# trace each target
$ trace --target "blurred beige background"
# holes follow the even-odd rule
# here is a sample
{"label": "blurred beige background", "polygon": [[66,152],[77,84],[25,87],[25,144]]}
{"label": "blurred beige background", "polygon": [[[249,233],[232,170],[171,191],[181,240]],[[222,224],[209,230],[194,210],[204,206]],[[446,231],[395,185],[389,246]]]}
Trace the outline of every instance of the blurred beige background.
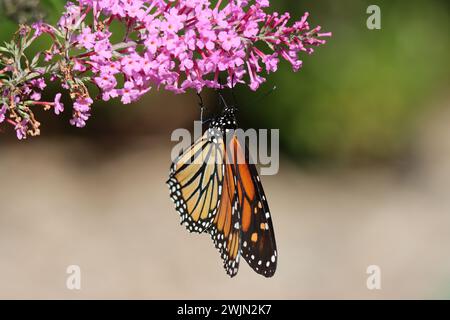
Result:
{"label": "blurred beige background", "polygon": [[[168,136],[142,136],[117,152],[94,148],[86,141],[69,138],[55,140],[51,138],[36,139],[29,143],[17,143],[1,147],[0,165],[2,169],[0,229],[0,298],[204,298],[213,299],[248,298],[448,298],[450,278],[450,214],[450,160],[450,126],[450,109],[437,107],[438,111],[427,119],[417,138],[417,153],[408,170],[390,168],[304,169],[283,157],[278,175],[262,177],[273,215],[280,257],[278,271],[271,280],[257,275],[243,262],[237,277],[231,280],[224,274],[218,254],[207,235],[191,235],[180,225],[164,184],[168,172],[170,148]],[[78,264],[82,271],[82,291],[70,291],[65,287],[67,265]],[[369,291],[366,287],[366,267],[372,264],[380,265],[382,272],[382,291]]]}

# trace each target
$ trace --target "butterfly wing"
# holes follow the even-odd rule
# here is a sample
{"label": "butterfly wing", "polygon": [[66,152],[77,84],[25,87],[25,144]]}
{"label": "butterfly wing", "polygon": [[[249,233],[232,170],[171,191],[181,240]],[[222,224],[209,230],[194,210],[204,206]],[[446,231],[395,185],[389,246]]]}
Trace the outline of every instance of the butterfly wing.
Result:
{"label": "butterfly wing", "polygon": [[227,163],[225,166],[223,189],[218,212],[215,217],[212,225],[210,229],[210,233],[213,241],[216,247],[219,251],[223,260],[224,267],[228,275],[232,277],[236,275],[238,271],[239,263],[241,241],[240,232],[240,213],[234,167],[231,163]]}
{"label": "butterfly wing", "polygon": [[167,182],[170,190],[170,196],[174,202],[176,210],[179,212],[181,224],[185,224],[186,228],[191,232],[201,233],[208,229],[217,212],[222,191],[224,164],[223,166],[224,148],[223,140],[218,136],[212,135],[207,130],[204,135],[195,142],[172,163],[170,176]]}
{"label": "butterfly wing", "polygon": [[270,278],[275,272],[277,264],[277,253],[274,233],[268,206],[256,167],[250,160],[250,156],[241,146],[236,136],[231,139],[229,145],[225,148],[224,137],[220,134],[211,134],[210,130],[218,129],[219,133],[224,133],[229,126],[236,127],[233,113],[230,111],[213,123],[210,129],[173,163],[168,182],[171,196],[180,215],[181,223],[184,223],[189,231],[199,233],[208,231],[221,255],[226,273],[232,277],[236,275],[238,271],[240,255],[243,255],[245,259],[256,272]]}
{"label": "butterfly wing", "polygon": [[274,231],[268,205],[260,179],[255,165],[251,162],[249,153],[244,151],[236,135],[231,141],[232,147],[236,156],[237,161],[235,165],[237,181],[237,190],[241,215],[241,238],[242,236],[241,254],[254,271],[266,277],[272,277],[276,271],[277,261],[277,252]]}

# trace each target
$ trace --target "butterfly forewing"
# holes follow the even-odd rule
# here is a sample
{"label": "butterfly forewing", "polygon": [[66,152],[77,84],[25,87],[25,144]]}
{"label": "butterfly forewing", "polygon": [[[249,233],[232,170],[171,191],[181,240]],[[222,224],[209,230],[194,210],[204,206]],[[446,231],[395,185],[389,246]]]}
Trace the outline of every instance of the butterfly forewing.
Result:
{"label": "butterfly forewing", "polygon": [[236,165],[237,189],[239,201],[241,224],[241,254],[251,267],[258,273],[267,277],[271,277],[275,273],[277,264],[277,252],[274,232],[269,209],[262,185],[255,165],[250,160],[249,151],[245,152],[236,136],[231,142],[237,161]]}
{"label": "butterfly forewing", "polygon": [[209,133],[205,132],[205,134],[192,145],[173,162],[170,175],[167,184],[169,185],[170,195],[175,204],[175,208],[179,212],[181,223],[186,225],[188,231],[201,233],[208,229],[217,211],[222,190],[223,178],[223,167],[224,147],[223,140],[217,137],[212,137]]}

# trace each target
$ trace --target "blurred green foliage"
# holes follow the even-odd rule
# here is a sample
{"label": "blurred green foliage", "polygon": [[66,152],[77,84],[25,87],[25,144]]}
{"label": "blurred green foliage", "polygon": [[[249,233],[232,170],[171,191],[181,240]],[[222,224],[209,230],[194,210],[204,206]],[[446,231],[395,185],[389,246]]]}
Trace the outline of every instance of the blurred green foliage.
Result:
{"label": "blurred green foliage", "polygon": [[0,7],[2,11],[4,11],[5,16],[10,18],[19,23],[25,23],[28,21],[43,19],[44,14],[40,7],[40,0],[0,0]]}
{"label": "blurred green foliage", "polygon": [[[278,72],[269,76],[267,82],[258,93],[249,94],[247,90],[240,89],[238,101],[241,105],[241,115],[248,126],[279,128],[282,148],[298,159],[309,160],[321,159],[345,162],[393,159],[402,154],[409,146],[414,136],[414,128],[423,111],[432,104],[434,96],[449,88],[449,47],[448,1],[357,1],[353,0],[335,1],[330,0],[314,1],[287,1],[277,2],[278,10],[289,10],[293,17],[299,17],[305,11],[311,12],[309,23],[322,25],[324,31],[333,31],[333,36],[325,46],[319,47],[313,55],[304,59],[304,67],[297,73],[293,73],[285,61]],[[381,30],[368,30],[366,26],[366,9],[371,4],[378,4],[381,9]],[[273,86],[278,88],[265,97]]]}
{"label": "blurred green foliage", "polygon": [[[422,0],[401,1],[397,0],[368,1],[364,0],[284,0],[272,2],[273,10],[291,12],[292,18],[299,18],[305,10],[310,12],[310,25],[321,24],[324,31],[333,31],[333,37],[312,55],[304,58],[304,67],[297,73],[293,73],[287,62],[281,62],[279,72],[267,76],[268,82],[255,94],[243,86],[236,92],[240,109],[240,119],[245,126],[275,128],[280,128],[281,147],[298,160],[323,160],[350,162],[361,159],[368,160],[393,159],[404,153],[414,138],[414,130],[424,111],[431,105],[436,96],[445,91],[449,84],[449,3],[445,0],[426,1]],[[113,125],[117,122],[135,118],[137,112],[151,113],[155,109],[147,107],[137,110],[128,108],[124,117],[123,108],[103,108],[97,109],[86,132],[94,133],[99,123]],[[48,22],[55,23],[63,9],[65,0],[42,0],[39,7]],[[4,10],[0,14],[0,42],[9,40],[17,27],[15,16],[6,17]],[[366,9],[372,3],[381,7],[381,30],[368,30],[366,26]],[[70,131],[69,125],[65,122],[57,125]],[[186,95],[186,103],[192,104],[192,97]],[[47,39],[40,44],[41,48],[48,46]],[[266,96],[274,85],[278,88]],[[153,90],[149,95],[157,95]]]}
{"label": "blurred green foliage", "polygon": [[[17,31],[19,23],[28,23],[30,24],[38,20],[44,20],[51,23],[56,23],[58,20],[64,8],[66,1],[62,0],[0,0],[0,44],[1,44],[12,39],[12,35]],[[36,46],[32,46],[30,54],[31,56],[40,50],[49,48],[51,39],[45,37]]]}
{"label": "blurred green foliage", "polygon": [[[17,27],[17,23],[31,23],[37,20],[45,19],[46,21],[55,22],[58,18],[64,7],[65,1],[61,0],[0,0],[0,26],[3,28],[0,36],[0,40],[4,41],[10,39],[6,30],[15,30]],[[9,28],[4,30],[3,27]]]}

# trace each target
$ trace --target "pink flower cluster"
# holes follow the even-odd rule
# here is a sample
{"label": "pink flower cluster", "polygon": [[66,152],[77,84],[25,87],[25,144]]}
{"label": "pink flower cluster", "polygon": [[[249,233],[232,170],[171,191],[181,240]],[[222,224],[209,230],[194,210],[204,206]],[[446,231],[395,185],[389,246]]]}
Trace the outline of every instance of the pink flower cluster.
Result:
{"label": "pink flower cluster", "polygon": [[[269,0],[256,0],[251,6],[247,0],[233,0],[224,5],[220,0],[214,7],[209,0],[178,0],[174,1],[152,0],[85,0],[80,2],[81,7],[69,4],[67,13],[59,25],[64,26],[68,15],[92,9],[97,20],[93,27],[84,27],[74,40],[80,49],[92,50],[92,54],[74,61],[82,68],[90,68],[96,75],[95,82],[102,91],[103,99],[120,96],[123,103],[129,103],[139,98],[153,86],[180,93],[191,87],[200,92],[205,87],[220,88],[219,74],[224,71],[227,75],[227,84],[231,86],[238,82],[249,82],[251,89],[256,90],[265,79],[260,75],[263,70],[261,64],[265,66],[266,73],[276,71],[280,57],[288,60],[296,71],[302,66],[298,56],[299,52],[313,53],[312,46],[322,45],[325,41],[318,38],[331,35],[318,33],[321,27],[311,29],[307,21],[308,14],[291,26],[287,26],[289,14],[266,14],[263,9],[269,6]],[[119,20],[127,26],[127,37],[123,40],[131,45],[122,51],[115,52],[110,40],[111,32],[106,28],[99,28],[100,17],[106,17],[106,26],[114,20]],[[257,42],[266,43],[271,53],[267,54],[257,48]],[[117,78],[119,74],[126,79],[123,88],[118,88]],[[249,80],[244,80],[247,74]]]}
{"label": "pink flower cluster", "polygon": [[[7,112],[9,109],[7,104],[3,103],[0,108],[0,124],[5,121],[13,125],[18,139],[20,140],[25,139],[28,133],[32,135],[39,135],[40,131],[39,129],[40,123],[33,118],[21,117],[22,109],[14,110],[14,107],[10,112],[13,118],[21,119],[18,121],[13,121],[9,118],[7,118]],[[33,105],[41,105],[48,109],[53,103],[41,102],[42,92],[47,85],[46,84],[43,77],[38,77],[22,84],[18,89],[20,95],[14,95],[10,101],[13,106],[22,103],[21,99],[24,99],[33,101]],[[4,90],[1,96],[6,97],[10,96],[9,90]],[[26,102],[24,105],[25,110],[29,107]]]}
{"label": "pink flower cluster", "polygon": [[[295,72],[303,65],[298,55],[303,52],[309,54],[313,53],[313,47],[325,43],[324,38],[332,33],[320,33],[320,27],[311,28],[307,21],[308,12],[297,22],[289,24],[290,14],[265,13],[269,0],[219,0],[213,5],[210,0],[79,0],[76,4],[69,1],[56,29],[44,24],[34,25],[35,37],[45,33],[58,40],[50,50],[45,52],[45,61],[50,62],[58,58],[63,60],[55,76],[61,80],[63,87],[69,90],[74,101],[72,125],[83,128],[90,115],[93,101],[84,84],[92,81],[99,89],[101,98],[106,101],[118,97],[125,105],[138,99],[152,88],[160,88],[180,94],[191,88],[199,92],[205,88],[231,87],[239,83],[247,83],[252,90],[256,90],[265,80],[263,73],[276,72],[280,59],[288,60]],[[113,22],[118,22],[124,27],[124,35],[120,42],[113,43],[111,27]],[[54,106],[55,113],[60,114],[64,108],[60,102],[61,94],[57,94],[54,101],[45,105]],[[35,102],[40,102],[39,92],[30,87],[34,96],[28,97]],[[3,107],[0,111],[0,121],[6,112]]]}

